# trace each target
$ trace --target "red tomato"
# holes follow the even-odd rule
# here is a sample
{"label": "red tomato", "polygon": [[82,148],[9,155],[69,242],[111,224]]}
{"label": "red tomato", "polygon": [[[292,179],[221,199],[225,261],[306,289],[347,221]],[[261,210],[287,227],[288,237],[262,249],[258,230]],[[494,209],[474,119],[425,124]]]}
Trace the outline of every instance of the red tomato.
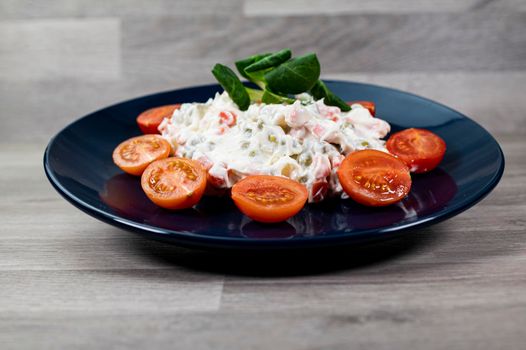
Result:
{"label": "red tomato", "polygon": [[144,134],[159,134],[158,128],[162,121],[166,118],[170,117],[176,109],[180,108],[181,104],[173,104],[149,109],[141,113],[137,118],[137,123],[139,127]]}
{"label": "red tomato", "polygon": [[264,175],[253,175],[245,178],[235,184],[232,188],[231,195],[233,200],[236,205],[242,212],[253,220],[268,223],[272,223],[284,221],[298,213],[302,209],[306,202],[308,197],[308,193],[306,187],[298,182],[283,177]]}
{"label": "red tomato", "polygon": [[142,174],[145,168],[152,162],[156,160],[165,158],[169,156],[171,150],[171,146],[165,139],[158,135],[143,135],[141,136],[131,138],[123,142],[116,147],[113,153],[113,162],[122,170],[132,175],[138,176]]}
{"label": "red tomato", "polygon": [[159,206],[168,209],[180,209],[189,208],[198,203],[203,195],[206,185],[206,173],[199,162],[188,159],[172,157],[160,160],[154,162],[148,166],[142,175],[141,180],[141,185],[145,193],[150,200]]}
{"label": "red tomato", "polygon": [[410,171],[417,173],[424,173],[436,168],[443,158],[446,150],[446,144],[443,139],[428,130],[422,129],[410,128],[391,135],[386,144],[388,151],[403,161],[410,169]]}
{"label": "red tomato", "polygon": [[384,206],[395,203],[403,199],[409,192],[411,185],[411,177],[408,169],[402,161],[387,153],[375,150],[363,150],[351,153],[344,160],[338,170],[338,176],[341,184],[344,190],[353,200],[364,205],[371,206]]}
{"label": "red tomato", "polygon": [[375,103],[370,101],[351,101],[346,103],[350,106],[353,104],[359,104],[363,106],[365,108],[369,110],[370,113],[374,118],[376,109],[375,107]]}

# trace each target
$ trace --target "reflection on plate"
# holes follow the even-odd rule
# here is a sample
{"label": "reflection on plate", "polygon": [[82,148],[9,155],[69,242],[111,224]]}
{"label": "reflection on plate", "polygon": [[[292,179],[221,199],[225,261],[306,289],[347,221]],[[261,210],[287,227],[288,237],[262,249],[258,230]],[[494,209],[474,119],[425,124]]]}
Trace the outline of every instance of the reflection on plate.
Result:
{"label": "reflection on plate", "polygon": [[390,123],[394,131],[409,127],[425,127],[441,136],[449,147],[440,167],[427,174],[413,175],[412,189],[408,197],[398,204],[380,208],[363,207],[349,199],[332,199],[322,203],[309,204],[297,215],[284,223],[273,225],[256,223],[241,214],[228,197],[206,197],[193,209],[171,212],[156,206],[147,199],[141,188],[139,179],[123,173],[113,165],[111,158],[112,149],[123,140],[140,133],[135,124],[135,117],[143,110],[160,105],[191,101],[204,101],[221,89],[216,85],[204,86],[162,93],[131,100],[101,110],[83,118],[65,128],[50,142],[44,157],[45,171],[53,186],[70,202],[89,214],[111,224],[143,234],[148,237],[178,244],[203,247],[250,248],[295,248],[344,244],[388,238],[399,232],[444,220],[472,206],[490,192],[500,180],[504,167],[504,159],[499,146],[490,134],[470,119],[444,106],[410,94],[376,86],[346,82],[329,82],[330,88],[347,100],[372,100],[376,102],[378,115]]}

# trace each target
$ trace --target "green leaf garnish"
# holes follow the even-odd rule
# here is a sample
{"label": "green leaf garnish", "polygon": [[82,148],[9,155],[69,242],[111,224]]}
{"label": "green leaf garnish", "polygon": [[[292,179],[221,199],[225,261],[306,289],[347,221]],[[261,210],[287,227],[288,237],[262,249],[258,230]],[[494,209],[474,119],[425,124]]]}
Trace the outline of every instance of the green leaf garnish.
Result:
{"label": "green leaf garnish", "polygon": [[257,54],[235,62],[236,67],[241,75],[257,85],[260,89],[246,88],[234,72],[229,68],[220,64],[215,65],[212,72],[221,85],[241,110],[247,110],[251,103],[262,102],[267,104],[294,103],[295,99],[291,95],[309,92],[315,100],[324,99],[325,104],[339,107],[343,112],[352,109],[341,99],[329,90],[325,84],[319,79],[320,73],[320,65],[316,55],[312,53],[291,59],[291,49],[284,49],[274,53]]}
{"label": "green leaf garnish", "polygon": [[317,81],[318,81],[320,73],[320,64],[315,54],[308,54],[290,60],[267,72],[264,77],[270,90],[283,94],[298,94],[310,90]]}
{"label": "green leaf garnish", "polygon": [[259,54],[253,55],[241,60],[236,61],[235,64],[238,71],[241,75],[242,76],[251,81],[251,79],[245,72],[245,68],[260,60],[264,58],[272,55],[272,53],[265,53],[263,54]]}
{"label": "green leaf garnish", "polygon": [[315,100],[319,100],[323,98],[325,104],[338,107],[343,111],[350,111],[351,107],[348,105],[341,99],[336,95],[330,91],[326,85],[319,79],[310,90],[311,93]]}
{"label": "green leaf garnish", "polygon": [[281,96],[272,92],[267,89],[265,89],[263,93],[262,100],[263,103],[270,104],[279,104],[284,103],[289,104],[294,103],[295,100],[287,97]]}
{"label": "green leaf garnish", "polygon": [[290,59],[292,54],[290,49],[284,49],[258,60],[250,65],[244,68],[245,73],[250,76],[250,73],[268,69],[276,67]]}
{"label": "green leaf garnish", "polygon": [[244,86],[237,76],[231,69],[226,66],[220,64],[216,64],[212,70],[213,74],[220,84],[228,94],[232,100],[236,103],[241,110],[247,110],[250,104],[250,98],[248,93]]}
{"label": "green leaf garnish", "polygon": [[245,88],[249,96],[251,103],[262,102],[263,94],[264,96],[264,91],[262,90],[249,88]]}

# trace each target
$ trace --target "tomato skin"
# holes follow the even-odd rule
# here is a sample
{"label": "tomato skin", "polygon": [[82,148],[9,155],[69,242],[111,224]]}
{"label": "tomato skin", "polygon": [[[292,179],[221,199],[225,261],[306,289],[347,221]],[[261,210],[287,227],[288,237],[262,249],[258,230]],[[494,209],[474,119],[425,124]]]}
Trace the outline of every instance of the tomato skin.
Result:
{"label": "tomato skin", "polygon": [[206,172],[198,161],[183,158],[170,157],[152,163],[148,166],[142,175],[141,180],[141,185],[145,193],[150,200],[157,205],[166,209],[175,210],[189,208],[198,203],[204,193],[206,185]]}
{"label": "tomato skin", "polygon": [[306,187],[298,182],[284,177],[265,175],[253,175],[245,178],[238,182],[232,187],[231,196],[234,202],[241,212],[255,221],[266,223],[274,223],[284,221],[295,215],[302,209],[306,202],[308,197],[308,193]]}
{"label": "tomato skin", "polygon": [[363,106],[365,108],[369,110],[370,113],[374,118],[376,110],[375,103],[370,101],[348,101],[350,102],[345,102],[350,106],[353,104],[359,104]]}
{"label": "tomato skin", "polygon": [[120,169],[129,174],[136,176],[140,176],[149,164],[156,160],[168,157],[171,151],[171,146],[165,139],[158,135],[141,135],[143,136],[134,137],[124,141],[115,148],[112,157],[114,162]]}
{"label": "tomato skin", "polygon": [[354,201],[367,206],[386,206],[397,202],[401,200],[409,193],[411,186],[411,179],[409,170],[403,162],[395,157],[385,152],[374,150],[362,150],[351,153],[344,159],[337,172],[340,182],[344,190]]}
{"label": "tomato skin", "polygon": [[410,128],[391,135],[386,144],[388,151],[404,162],[409,168],[411,172],[418,173],[423,173],[428,172],[436,168],[443,159],[446,149],[446,144],[444,140],[430,131],[424,129]]}
{"label": "tomato skin", "polygon": [[168,105],[152,108],[147,110],[143,112],[138,116],[136,120],[139,127],[144,134],[159,134],[158,128],[162,121],[166,118],[171,116],[175,110],[180,108],[181,104],[174,104],[172,105]]}

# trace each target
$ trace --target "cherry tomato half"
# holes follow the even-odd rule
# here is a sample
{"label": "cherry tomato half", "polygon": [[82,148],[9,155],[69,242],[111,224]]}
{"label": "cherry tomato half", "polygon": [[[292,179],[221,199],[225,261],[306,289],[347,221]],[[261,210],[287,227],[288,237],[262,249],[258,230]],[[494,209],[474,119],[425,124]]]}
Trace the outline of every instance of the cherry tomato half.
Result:
{"label": "cherry tomato half", "polygon": [[143,135],[141,136],[131,138],[123,142],[116,147],[113,153],[113,161],[118,167],[129,174],[138,176],[142,174],[144,170],[150,163],[156,160],[165,158],[169,156],[171,150],[171,146],[165,139],[158,135]]}
{"label": "cherry tomato half", "polygon": [[150,200],[159,206],[168,209],[180,209],[189,208],[198,203],[203,195],[206,185],[206,172],[199,162],[188,159],[173,157],[160,160],[154,162],[148,166],[142,175],[141,180],[141,185],[145,193]]}
{"label": "cherry tomato half", "polygon": [[427,130],[423,129],[410,128],[391,135],[386,144],[388,151],[403,161],[409,168],[411,172],[420,173],[427,172],[437,167],[442,160],[446,150],[446,144],[444,140],[435,134]]}
{"label": "cherry tomato half", "polygon": [[302,209],[306,202],[308,197],[308,193],[306,187],[298,182],[287,178],[275,176],[263,175],[253,175],[245,178],[235,184],[232,188],[231,195],[233,200],[236,205],[242,212],[253,220],[268,223],[273,223],[283,221],[295,215]]}
{"label": "cherry tomato half", "polygon": [[181,106],[180,104],[174,104],[172,105],[167,105],[149,109],[141,113],[137,118],[137,123],[139,127],[144,134],[159,134],[158,128],[161,123],[164,119],[172,116],[173,112]]}
{"label": "cherry tomato half", "polygon": [[375,150],[361,150],[349,154],[343,161],[338,170],[338,177],[344,190],[352,199],[361,204],[369,206],[385,206],[402,200],[409,192],[411,185],[411,177],[408,169],[402,161],[387,153]]}

